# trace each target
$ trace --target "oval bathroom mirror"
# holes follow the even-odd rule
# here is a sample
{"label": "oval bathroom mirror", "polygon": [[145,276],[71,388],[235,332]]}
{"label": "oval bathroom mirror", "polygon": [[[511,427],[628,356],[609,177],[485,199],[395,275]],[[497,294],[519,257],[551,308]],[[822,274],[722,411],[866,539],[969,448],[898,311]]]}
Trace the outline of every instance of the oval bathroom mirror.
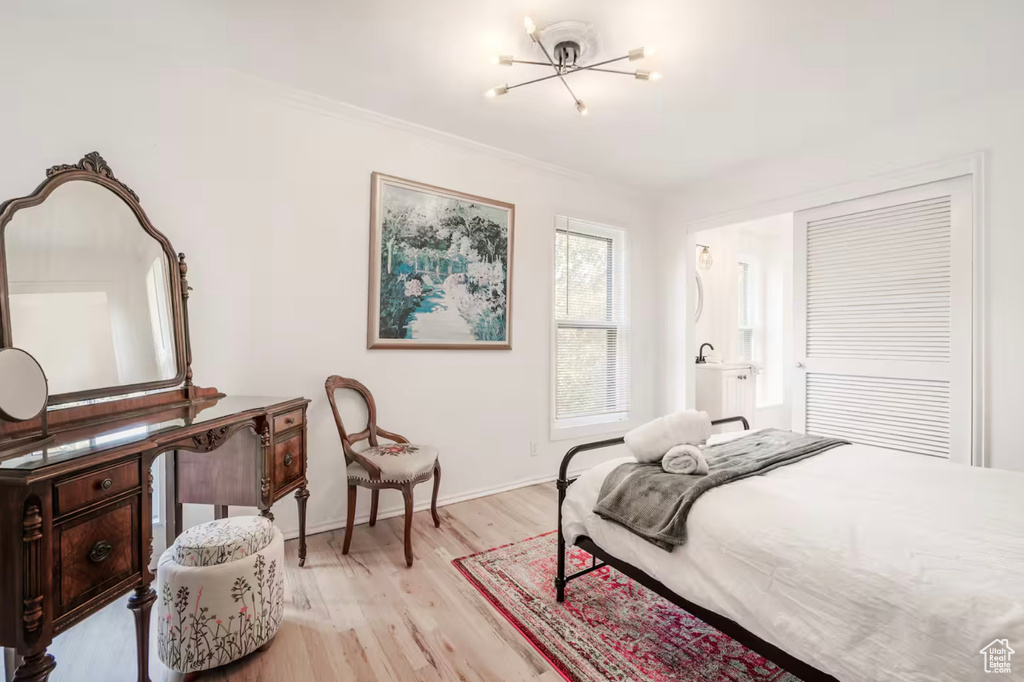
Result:
{"label": "oval bathroom mirror", "polygon": [[13,348],[1,348],[0,353],[0,417],[8,421],[27,421],[36,417],[47,408],[48,393],[47,379],[41,367],[34,357],[21,349]]}
{"label": "oval bathroom mirror", "polygon": [[695,323],[699,321],[702,314],[704,302],[704,291],[702,278],[700,272],[695,272],[696,286],[696,300],[694,316],[694,321]]}

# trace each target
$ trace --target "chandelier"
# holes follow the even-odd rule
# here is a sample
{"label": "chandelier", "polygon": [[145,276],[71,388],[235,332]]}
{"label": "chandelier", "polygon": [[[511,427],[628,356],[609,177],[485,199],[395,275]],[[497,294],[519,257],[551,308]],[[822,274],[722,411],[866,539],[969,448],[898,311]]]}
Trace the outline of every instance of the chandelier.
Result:
{"label": "chandelier", "polygon": [[587,107],[572,89],[566,77],[585,71],[625,75],[641,81],[655,81],[661,78],[661,73],[644,70],[626,70],[603,68],[608,65],[625,60],[632,62],[650,57],[655,51],[653,47],[631,49],[626,55],[582,66],[578,59],[589,50],[584,47],[586,43],[583,37],[577,38],[572,29],[578,26],[587,26],[576,22],[563,22],[544,29],[544,34],[551,33],[562,38],[555,43],[552,53],[544,43],[534,22],[528,16],[523,22],[527,34],[544,55],[546,62],[514,59],[512,55],[503,55],[492,58],[492,62],[498,65],[511,67],[516,64],[539,66],[554,69],[552,74],[512,85],[501,85],[488,90],[485,95],[492,98],[503,95],[514,89],[553,79],[559,79],[572,98],[578,112],[582,115],[589,113]]}

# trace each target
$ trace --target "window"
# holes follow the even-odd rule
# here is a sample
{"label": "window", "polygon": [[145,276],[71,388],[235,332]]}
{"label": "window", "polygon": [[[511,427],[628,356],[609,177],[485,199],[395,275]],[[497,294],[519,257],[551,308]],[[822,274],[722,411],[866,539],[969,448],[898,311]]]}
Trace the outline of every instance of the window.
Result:
{"label": "window", "polygon": [[621,230],[569,218],[557,217],[555,247],[555,354],[554,419],[556,429],[628,419],[630,407],[630,353],[626,234]]}
{"label": "window", "polygon": [[738,284],[738,325],[737,356],[740,361],[750,362],[754,361],[754,338],[755,334],[754,321],[754,289],[750,264],[746,262],[738,262],[739,277]]}

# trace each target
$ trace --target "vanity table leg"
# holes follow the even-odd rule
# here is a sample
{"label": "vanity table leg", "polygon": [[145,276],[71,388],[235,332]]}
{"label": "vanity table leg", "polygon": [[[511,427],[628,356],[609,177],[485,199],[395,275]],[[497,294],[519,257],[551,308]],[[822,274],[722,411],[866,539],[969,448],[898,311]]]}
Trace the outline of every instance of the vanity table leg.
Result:
{"label": "vanity table leg", "polygon": [[267,509],[260,510],[260,516],[264,517],[273,522],[275,517],[268,507]]}
{"label": "vanity table leg", "polygon": [[149,660],[149,641],[151,608],[157,597],[156,591],[147,584],[137,588],[129,599],[127,606],[134,614],[136,630],[138,682],[151,682],[148,672]]}
{"label": "vanity table leg", "polygon": [[306,511],[307,501],[310,494],[306,485],[304,485],[296,490],[295,495],[298,507],[299,527],[299,546],[298,550],[299,566],[303,567],[305,562],[307,549],[306,542]]}
{"label": "vanity table leg", "polygon": [[15,682],[46,682],[49,676],[56,666],[55,659],[44,648],[36,653],[25,656],[20,665],[14,673],[14,678]]}
{"label": "vanity table leg", "polygon": [[228,505],[214,505],[214,518],[220,520],[228,517]]}

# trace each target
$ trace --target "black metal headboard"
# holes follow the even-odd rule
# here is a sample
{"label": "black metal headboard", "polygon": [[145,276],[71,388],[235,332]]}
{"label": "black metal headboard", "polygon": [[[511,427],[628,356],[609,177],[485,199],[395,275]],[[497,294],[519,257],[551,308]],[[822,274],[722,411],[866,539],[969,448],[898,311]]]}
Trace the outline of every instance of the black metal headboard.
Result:
{"label": "black metal headboard", "polygon": [[[580,452],[618,445],[625,443],[623,437],[580,444],[569,449],[561,462],[557,481],[559,484],[559,489],[563,491],[568,484],[566,480],[568,466],[573,457]],[[712,426],[716,426],[725,424],[738,422],[742,423],[744,430],[749,430],[749,422],[744,416],[736,416],[711,421]],[[559,505],[560,510],[562,500],[562,496],[560,494]],[[566,481],[564,488],[561,484],[561,481]]]}

